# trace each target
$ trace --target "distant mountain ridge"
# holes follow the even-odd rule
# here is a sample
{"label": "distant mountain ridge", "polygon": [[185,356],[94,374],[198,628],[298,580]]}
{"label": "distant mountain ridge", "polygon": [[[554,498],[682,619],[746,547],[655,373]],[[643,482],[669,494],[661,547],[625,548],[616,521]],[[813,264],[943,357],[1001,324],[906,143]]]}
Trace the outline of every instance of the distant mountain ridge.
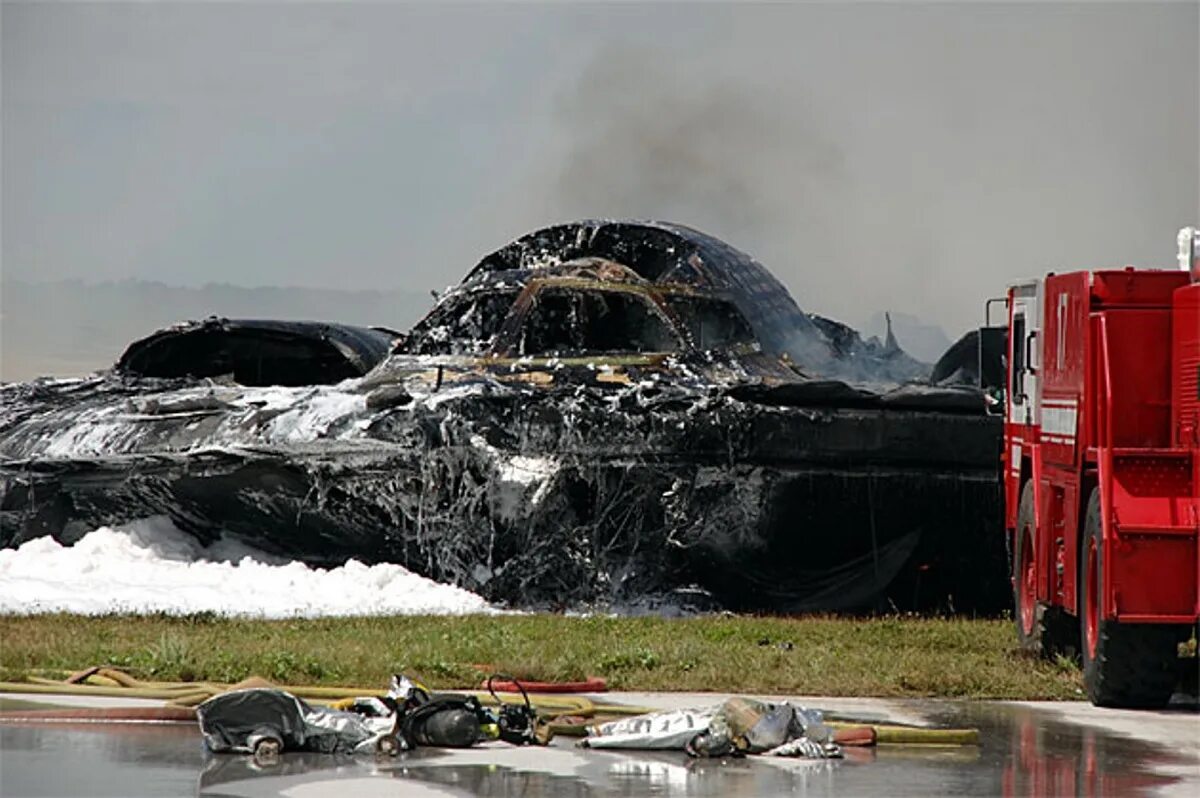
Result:
{"label": "distant mountain ridge", "polygon": [[284,287],[249,288],[225,284],[185,287],[140,280],[94,283],[78,281],[40,282],[0,279],[0,381],[18,381],[46,375],[65,376],[83,375],[112,365],[128,343],[176,321],[209,317],[298,319],[332,321],[406,329],[434,304],[428,290],[343,290]]}

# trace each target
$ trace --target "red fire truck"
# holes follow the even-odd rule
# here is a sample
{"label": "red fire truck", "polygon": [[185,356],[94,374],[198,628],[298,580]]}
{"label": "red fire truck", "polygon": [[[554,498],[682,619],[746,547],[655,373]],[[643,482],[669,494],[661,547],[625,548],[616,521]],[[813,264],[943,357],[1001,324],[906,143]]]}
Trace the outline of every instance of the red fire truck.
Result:
{"label": "red fire truck", "polygon": [[1017,629],[1022,647],[1043,654],[1081,652],[1087,694],[1094,704],[1106,706],[1162,706],[1169,700],[1179,674],[1178,645],[1193,635],[1200,612],[1200,232],[1189,227],[1180,233],[1180,270],[1123,269],[1059,274],[1012,286],[1007,293],[1008,327],[1005,437],[1002,464]]}

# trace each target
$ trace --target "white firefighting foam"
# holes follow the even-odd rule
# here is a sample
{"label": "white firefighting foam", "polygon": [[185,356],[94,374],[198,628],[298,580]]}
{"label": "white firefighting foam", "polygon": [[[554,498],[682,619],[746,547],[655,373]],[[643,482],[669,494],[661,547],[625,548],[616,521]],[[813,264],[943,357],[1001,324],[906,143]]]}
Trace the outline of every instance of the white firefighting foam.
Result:
{"label": "white firefighting foam", "polygon": [[15,549],[0,550],[0,613],[47,613],[60,611],[87,614],[167,612],[171,615],[211,611],[221,615],[275,618],[361,615],[493,613],[498,611],[477,594],[421,577],[396,564],[368,565],[352,560],[340,567],[324,570],[266,555],[236,541],[222,540],[206,548],[161,516],[118,526],[95,529],[71,546],[63,546],[49,537],[34,539]]}

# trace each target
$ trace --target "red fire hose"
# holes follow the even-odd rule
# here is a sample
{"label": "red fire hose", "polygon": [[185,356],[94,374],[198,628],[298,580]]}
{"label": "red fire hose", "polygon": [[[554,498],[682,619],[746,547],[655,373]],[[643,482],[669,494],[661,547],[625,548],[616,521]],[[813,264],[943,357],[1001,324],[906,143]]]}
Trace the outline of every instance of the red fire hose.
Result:
{"label": "red fire hose", "polygon": [[[528,693],[594,693],[607,691],[607,684],[605,679],[598,677],[590,677],[586,680],[576,681],[548,682],[519,680],[519,687],[516,681],[495,679],[491,684],[492,689],[498,692],[513,693],[521,692],[520,687],[524,687]],[[486,680],[480,687],[487,688]]]}

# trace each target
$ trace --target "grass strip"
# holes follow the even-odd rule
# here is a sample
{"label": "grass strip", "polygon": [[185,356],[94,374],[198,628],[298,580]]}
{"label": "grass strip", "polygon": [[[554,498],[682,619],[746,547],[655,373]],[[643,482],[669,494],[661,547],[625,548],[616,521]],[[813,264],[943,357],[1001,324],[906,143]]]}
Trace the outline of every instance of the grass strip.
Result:
{"label": "grass strip", "polygon": [[233,619],[205,613],[190,615],[16,615],[0,616],[0,680],[20,680],[35,672],[70,671],[97,664],[123,667],[142,680],[237,682],[253,674],[285,684],[385,686],[391,672],[417,675],[433,688],[476,688],[485,674],[496,670],[532,680],[576,680],[595,675],[607,678],[610,689],[865,696],[895,696],[1012,699],[1073,699],[1081,697],[1079,668],[1067,660],[1041,661],[1020,653],[1010,621],[948,618],[882,617],[878,618],[717,616],[678,619],[562,616],[553,614],[509,616],[415,616],[271,620]]}

